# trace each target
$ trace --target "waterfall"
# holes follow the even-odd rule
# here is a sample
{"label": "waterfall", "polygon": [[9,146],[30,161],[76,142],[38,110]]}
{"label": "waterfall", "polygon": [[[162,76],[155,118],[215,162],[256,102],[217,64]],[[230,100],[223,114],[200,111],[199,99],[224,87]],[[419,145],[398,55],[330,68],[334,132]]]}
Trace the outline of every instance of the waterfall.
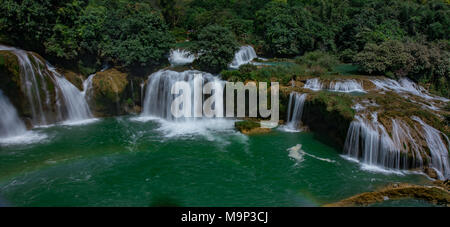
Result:
{"label": "waterfall", "polygon": [[394,169],[406,169],[406,155],[402,155],[402,153],[395,145],[395,144],[389,136],[384,126],[378,122],[377,112],[371,114],[371,120],[366,119],[364,116],[360,115],[356,116],[354,121],[350,125],[344,147],[344,153],[353,158],[362,160],[365,163],[370,165],[387,167]]}
{"label": "waterfall", "polygon": [[412,119],[418,122],[422,127],[422,132],[425,139],[427,143],[427,146],[430,152],[431,158],[431,167],[435,169],[438,173],[440,179],[446,179],[450,178],[450,170],[449,157],[450,143],[449,139],[446,135],[422,121],[419,117],[413,116]]}
{"label": "waterfall", "polygon": [[[0,45],[0,50],[4,50],[9,51],[17,56],[19,62],[21,82],[22,84],[21,86],[28,100],[30,107],[32,116],[32,120],[34,125],[46,125],[49,121],[49,117],[44,110],[49,109],[50,98],[45,81],[45,78],[49,75],[45,75],[41,70],[41,67],[38,65],[33,65],[29,55],[33,56],[33,62],[37,64],[41,63],[40,60],[33,55],[23,50],[11,47],[4,46]],[[44,104],[41,97],[45,97],[45,102]],[[41,94],[41,91],[44,91],[44,94]]]}
{"label": "waterfall", "polygon": [[140,85],[140,102],[141,100],[140,104],[141,103],[140,105],[142,106],[144,102],[144,92],[145,82],[142,82]]}
{"label": "waterfall", "polygon": [[308,79],[304,86],[304,88],[316,91],[321,90],[322,90],[323,86],[319,79],[320,78],[315,78],[311,79]]}
{"label": "waterfall", "polygon": [[[92,118],[92,115],[86,101],[85,96],[86,91],[82,92],[56,71],[56,69],[48,63],[43,62],[42,60],[30,52],[11,47],[0,46],[0,50],[4,50],[9,51],[17,56],[20,65],[21,87],[27,98],[31,111],[33,125],[47,125],[57,120],[71,122],[84,120]],[[51,93],[48,87],[53,84],[54,88],[56,107],[52,105]],[[84,85],[88,86],[92,81],[91,77]]]}
{"label": "waterfall", "polygon": [[92,115],[88,105],[82,92],[76,88],[76,87],[63,77],[56,76],[55,79],[57,85],[61,91],[62,97],[64,101],[67,114],[66,122],[72,122],[84,120],[92,118]]}
{"label": "waterfall", "polygon": [[[412,131],[410,127],[403,121],[399,119],[392,119],[392,129],[391,133],[393,142],[397,150],[402,151],[400,152],[406,153],[410,152],[411,156],[411,161],[408,167],[411,168],[423,168],[423,163],[422,154],[425,154],[425,151],[423,149],[415,139],[414,137],[417,136],[416,132]],[[405,158],[404,162],[406,163],[407,161]],[[405,157],[406,159],[406,154]]]}
{"label": "waterfall", "polygon": [[[370,114],[371,121],[363,114],[358,114],[350,125],[344,147],[344,153],[353,158],[358,159],[367,165],[386,167],[392,169],[421,169],[426,164],[437,171],[439,179],[447,179],[450,177],[449,150],[450,142],[447,136],[424,122],[419,118],[415,116],[411,118],[421,126],[412,128],[402,120],[398,119],[391,119],[392,124],[391,137],[388,133],[384,126],[378,122],[377,112]],[[421,145],[420,139],[422,138],[428,149]],[[427,157],[427,161],[423,160],[423,157]]]}
{"label": "waterfall", "polygon": [[351,93],[352,92],[366,92],[363,88],[361,83],[353,79],[344,80],[332,81],[327,85],[323,84],[323,82],[321,82],[319,78],[315,78],[311,79],[308,79],[304,86],[304,88],[309,89],[315,91],[326,89],[330,91],[337,92]]}
{"label": "waterfall", "polygon": [[[63,99],[62,100],[65,105],[60,105],[60,112],[68,114],[65,120],[68,123],[78,122],[84,120],[92,118],[91,112],[85,98],[85,91],[83,92],[81,91],[56,71],[57,70],[48,64],[48,69],[53,73],[56,87],[59,89],[60,93],[58,97]],[[86,83],[82,85],[87,87],[91,83],[92,77],[90,81],[89,78]]]}
{"label": "waterfall", "polygon": [[170,53],[169,61],[171,65],[175,66],[180,65],[184,65],[192,63],[195,59],[195,55],[194,55],[188,51],[180,49],[175,49],[177,50],[171,50]]}
{"label": "waterfall", "polygon": [[229,67],[233,69],[237,69],[242,65],[250,63],[253,59],[257,58],[256,52],[252,46],[244,46],[240,47],[239,51],[235,53],[235,56],[232,62],[229,66]]}
{"label": "waterfall", "polygon": [[292,92],[290,95],[288,107],[287,118],[287,122],[286,127],[291,130],[297,130],[298,128],[301,124],[304,105],[307,95],[308,94],[300,94],[296,92]]}
{"label": "waterfall", "polygon": [[5,138],[18,136],[23,134],[26,132],[26,128],[24,124],[20,119],[18,116],[17,112],[13,105],[9,102],[8,98],[4,95],[2,91],[0,89],[0,138]]}
{"label": "waterfall", "polygon": [[365,92],[365,91],[360,83],[355,80],[351,79],[350,80],[338,81],[334,82],[334,81],[330,83],[330,88],[328,88],[332,91],[339,92],[351,93],[349,92]]}
{"label": "waterfall", "polygon": [[92,85],[93,79],[95,76],[95,74],[91,74],[87,79],[83,81],[83,90],[82,95],[88,103],[91,97],[92,89]]}
{"label": "waterfall", "polygon": [[406,78],[402,78],[397,81],[390,79],[374,79],[370,81],[378,88],[378,89],[388,91],[393,91],[397,93],[407,93],[412,94],[418,96],[427,100],[437,100],[445,102],[448,102],[449,100],[445,98],[441,97],[433,96],[428,93],[426,89],[418,85],[410,80]]}
{"label": "waterfall", "polygon": [[177,72],[169,70],[161,70],[150,75],[147,84],[143,106],[143,111],[141,116],[152,116],[172,121],[181,119],[186,120],[182,118],[176,118],[172,115],[171,108],[172,102],[175,100],[176,96],[171,94],[171,89],[177,82],[182,81],[188,82],[192,89],[190,94],[192,101],[186,105],[191,105],[192,114],[190,115],[194,117],[194,111],[202,108],[202,103],[195,102],[197,100],[205,100],[202,91],[196,93],[194,89],[194,79],[195,75],[201,75],[202,80],[201,83],[205,84],[209,82],[213,82],[213,88],[214,92],[221,92],[222,94],[215,95],[215,110],[219,115],[224,113],[223,100],[223,92],[224,82],[220,80],[216,77],[208,73],[192,70],[181,72]]}

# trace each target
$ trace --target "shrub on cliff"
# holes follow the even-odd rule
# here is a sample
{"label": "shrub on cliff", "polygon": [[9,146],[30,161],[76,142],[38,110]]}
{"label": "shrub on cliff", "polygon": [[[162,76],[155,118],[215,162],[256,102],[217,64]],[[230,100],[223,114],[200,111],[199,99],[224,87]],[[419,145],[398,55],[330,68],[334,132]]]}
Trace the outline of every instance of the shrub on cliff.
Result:
{"label": "shrub on cliff", "polygon": [[139,66],[155,65],[166,59],[165,56],[169,51],[174,40],[166,25],[162,16],[149,5],[145,3],[138,3],[132,4],[129,3],[118,6],[116,10],[109,11],[106,19],[109,23],[105,23],[105,40],[100,47],[103,55],[126,66],[141,65]]}
{"label": "shrub on cliff", "polygon": [[306,53],[302,56],[295,59],[296,63],[301,65],[305,65],[310,68],[318,67],[318,66],[328,71],[332,71],[333,67],[339,64],[339,60],[335,56],[325,52],[319,51],[314,51],[312,52],[308,52]]}
{"label": "shrub on cliff", "polygon": [[211,25],[206,27],[200,31],[196,35],[195,41],[192,48],[193,51],[199,54],[198,58],[195,60],[194,65],[201,70],[210,72],[217,73],[224,69],[226,69],[233,59],[235,53],[238,49],[238,44],[232,32],[228,28],[215,25]]}

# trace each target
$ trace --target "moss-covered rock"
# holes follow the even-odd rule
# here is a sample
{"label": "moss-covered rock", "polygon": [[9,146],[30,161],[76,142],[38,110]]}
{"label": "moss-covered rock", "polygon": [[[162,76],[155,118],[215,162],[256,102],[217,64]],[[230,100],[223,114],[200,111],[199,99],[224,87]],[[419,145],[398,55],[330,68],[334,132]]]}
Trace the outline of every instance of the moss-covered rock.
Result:
{"label": "moss-covered rock", "polygon": [[352,97],[346,94],[326,92],[322,92],[308,94],[308,98],[305,102],[304,111],[302,119],[303,123],[308,126],[310,130],[314,132],[317,138],[324,142],[338,148],[343,149],[348,129],[350,124],[353,120],[355,112],[352,108]]}
{"label": "moss-covered rock", "polygon": [[447,185],[445,185],[449,183],[440,182],[434,186],[424,186],[405,184],[393,184],[389,185],[384,188],[373,192],[368,192],[356,195],[333,204],[328,204],[324,206],[329,207],[343,207],[362,206],[366,206],[377,203],[380,203],[386,200],[395,200],[411,198],[416,199],[424,200],[434,204],[446,206],[450,206],[450,193]]}
{"label": "moss-covered rock", "polygon": [[123,114],[124,112],[121,107],[122,102],[126,101],[125,89],[128,85],[127,74],[118,70],[113,68],[102,72],[97,73],[93,79],[93,93],[94,107],[96,114],[102,116],[110,116]]}
{"label": "moss-covered rock", "polygon": [[21,86],[20,69],[19,62],[17,56],[12,53],[8,51],[0,51],[0,88],[3,92],[11,101],[16,108],[19,108],[18,112],[22,113],[25,106],[25,98],[21,90]]}
{"label": "moss-covered rock", "polygon": [[[17,110],[20,116],[24,118],[31,118],[32,114],[31,105],[26,94],[27,92],[26,81],[21,81],[25,78],[21,71],[22,69],[19,59],[13,51],[0,51],[0,87],[9,98]],[[49,102],[43,103],[42,106],[43,110],[49,115],[49,120],[54,118],[55,106],[55,91],[53,82],[49,76],[50,74],[43,63],[44,61],[41,56],[32,52],[27,52],[32,68],[35,73],[35,79],[41,100],[49,100]],[[39,72],[43,75],[38,77]]]}
{"label": "moss-covered rock", "polygon": [[250,135],[251,134],[256,134],[267,133],[271,131],[271,129],[269,128],[261,128],[260,122],[258,122],[251,120],[245,120],[243,121],[239,121],[235,123],[235,128],[239,131],[244,134]]}
{"label": "moss-covered rock", "polygon": [[58,69],[58,73],[59,71],[64,77],[81,91],[83,90],[83,85],[84,77],[82,74],[66,69]]}

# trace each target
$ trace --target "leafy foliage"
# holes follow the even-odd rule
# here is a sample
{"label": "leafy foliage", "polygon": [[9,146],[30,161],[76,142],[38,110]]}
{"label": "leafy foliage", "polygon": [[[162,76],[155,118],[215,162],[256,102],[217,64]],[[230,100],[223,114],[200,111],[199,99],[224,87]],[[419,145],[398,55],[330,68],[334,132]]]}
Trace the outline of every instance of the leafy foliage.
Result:
{"label": "leafy foliage", "polygon": [[219,72],[224,69],[226,69],[233,59],[235,53],[238,49],[238,44],[232,32],[228,28],[215,25],[210,25],[201,30],[197,35],[192,49],[195,52],[199,55],[193,64],[202,70],[210,72]]}

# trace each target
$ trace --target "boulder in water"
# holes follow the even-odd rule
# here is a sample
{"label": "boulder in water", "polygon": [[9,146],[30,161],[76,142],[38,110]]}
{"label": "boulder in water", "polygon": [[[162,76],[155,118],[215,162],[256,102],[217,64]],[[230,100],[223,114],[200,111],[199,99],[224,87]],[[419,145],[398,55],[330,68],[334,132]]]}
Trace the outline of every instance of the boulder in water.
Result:
{"label": "boulder in water", "polygon": [[97,115],[108,116],[114,115],[118,115],[122,113],[122,111],[120,107],[121,101],[124,97],[124,92],[128,82],[127,78],[127,74],[116,69],[112,68],[102,72],[98,72],[93,79],[92,84],[93,91],[94,109]]}

